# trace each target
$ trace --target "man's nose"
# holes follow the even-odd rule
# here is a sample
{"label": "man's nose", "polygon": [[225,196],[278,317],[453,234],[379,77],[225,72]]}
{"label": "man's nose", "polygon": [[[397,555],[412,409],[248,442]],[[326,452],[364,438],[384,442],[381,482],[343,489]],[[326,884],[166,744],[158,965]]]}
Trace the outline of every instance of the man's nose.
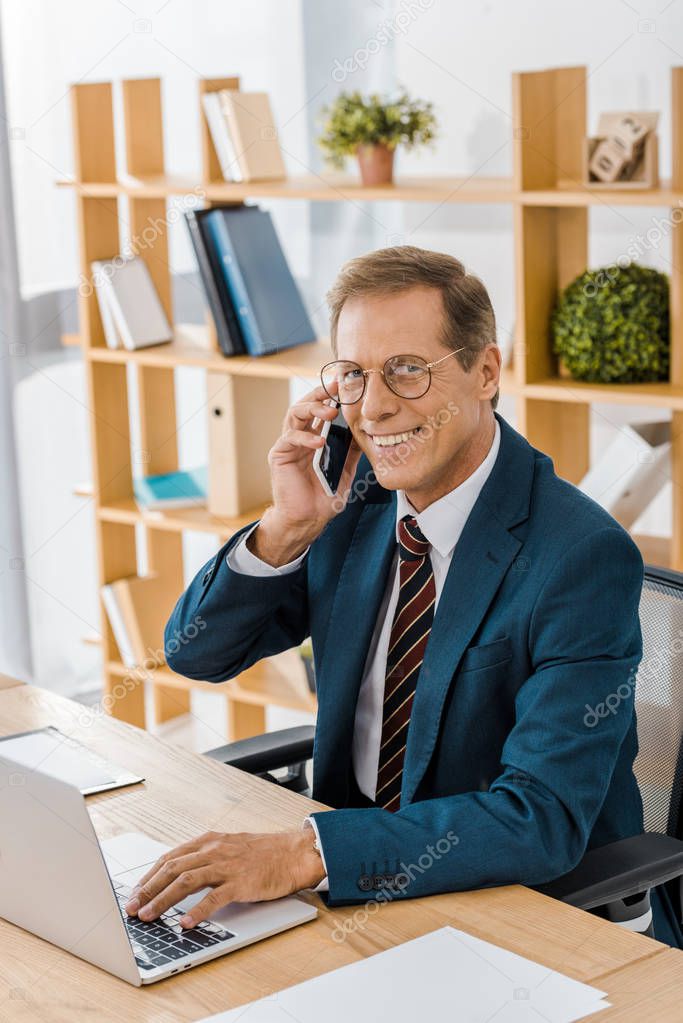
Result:
{"label": "man's nose", "polygon": [[367,375],[365,392],[362,402],[361,410],[363,417],[367,420],[376,420],[395,412],[397,407],[397,398],[386,384],[382,374],[378,372],[374,372]]}

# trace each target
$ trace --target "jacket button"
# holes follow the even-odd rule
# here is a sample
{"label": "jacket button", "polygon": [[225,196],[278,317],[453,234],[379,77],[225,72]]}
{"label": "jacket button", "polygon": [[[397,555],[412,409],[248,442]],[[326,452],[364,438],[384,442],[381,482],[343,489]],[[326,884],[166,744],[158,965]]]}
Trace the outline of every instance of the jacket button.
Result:
{"label": "jacket button", "polygon": [[380,890],[384,888],[387,882],[387,880],[383,874],[376,874],[373,878],[373,888],[376,890]]}
{"label": "jacket button", "polygon": [[363,874],[358,878],[357,885],[360,890],[364,892],[372,890],[373,885],[373,880],[371,876],[366,874]]}

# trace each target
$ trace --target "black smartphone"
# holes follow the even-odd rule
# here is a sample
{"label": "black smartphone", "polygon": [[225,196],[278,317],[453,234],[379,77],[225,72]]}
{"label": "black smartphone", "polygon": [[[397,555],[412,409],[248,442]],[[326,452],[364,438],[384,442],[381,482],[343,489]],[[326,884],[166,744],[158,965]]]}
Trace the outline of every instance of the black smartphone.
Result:
{"label": "black smartphone", "polygon": [[329,402],[337,407],[338,413],[335,419],[324,423],[321,434],[325,439],[325,444],[315,452],[313,459],[313,467],[326,493],[330,496],[336,495],[352,440],[352,434],[342,414],[341,407],[337,402]]}

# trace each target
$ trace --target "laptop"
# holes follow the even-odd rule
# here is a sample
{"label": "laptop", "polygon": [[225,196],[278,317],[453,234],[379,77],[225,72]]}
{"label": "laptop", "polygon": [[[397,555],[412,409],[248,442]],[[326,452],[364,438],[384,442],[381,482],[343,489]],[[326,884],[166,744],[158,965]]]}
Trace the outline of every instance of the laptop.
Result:
{"label": "laptop", "polygon": [[98,841],[82,794],[76,786],[37,770],[33,770],[3,755],[0,760],[0,917],[137,986],[153,983],[315,918],[318,911],[296,896],[258,903],[231,903],[196,927],[183,930],[177,919],[208,892],[204,889],[171,908],[156,921],[146,923],[126,914],[124,906],[135,883],[169,847],[139,832]]}

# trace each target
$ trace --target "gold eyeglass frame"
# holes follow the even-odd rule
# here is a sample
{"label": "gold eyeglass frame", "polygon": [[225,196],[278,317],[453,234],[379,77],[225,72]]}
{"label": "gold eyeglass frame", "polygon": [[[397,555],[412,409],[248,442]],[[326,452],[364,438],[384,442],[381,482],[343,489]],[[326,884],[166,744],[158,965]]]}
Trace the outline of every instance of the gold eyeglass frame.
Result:
{"label": "gold eyeglass frame", "polygon": [[[395,359],[404,359],[408,358],[417,359],[424,363],[422,356],[405,354],[390,356],[385,362],[381,369],[365,369],[352,360],[334,360],[324,365],[320,372],[321,385],[330,398],[342,405],[355,404],[363,399],[366,389],[368,375],[380,372],[388,389],[397,396],[409,400],[416,400],[424,396],[430,390],[432,379],[431,369],[445,360],[464,350],[468,346],[463,346],[434,361],[424,364],[428,372],[428,381],[427,386],[421,394],[409,396],[401,394],[394,390],[388,382],[385,372],[387,364]],[[363,385],[362,390],[358,398],[350,402],[342,402],[338,396],[331,395],[325,386],[323,375],[326,369],[337,363],[348,363],[359,368],[363,376]]]}

